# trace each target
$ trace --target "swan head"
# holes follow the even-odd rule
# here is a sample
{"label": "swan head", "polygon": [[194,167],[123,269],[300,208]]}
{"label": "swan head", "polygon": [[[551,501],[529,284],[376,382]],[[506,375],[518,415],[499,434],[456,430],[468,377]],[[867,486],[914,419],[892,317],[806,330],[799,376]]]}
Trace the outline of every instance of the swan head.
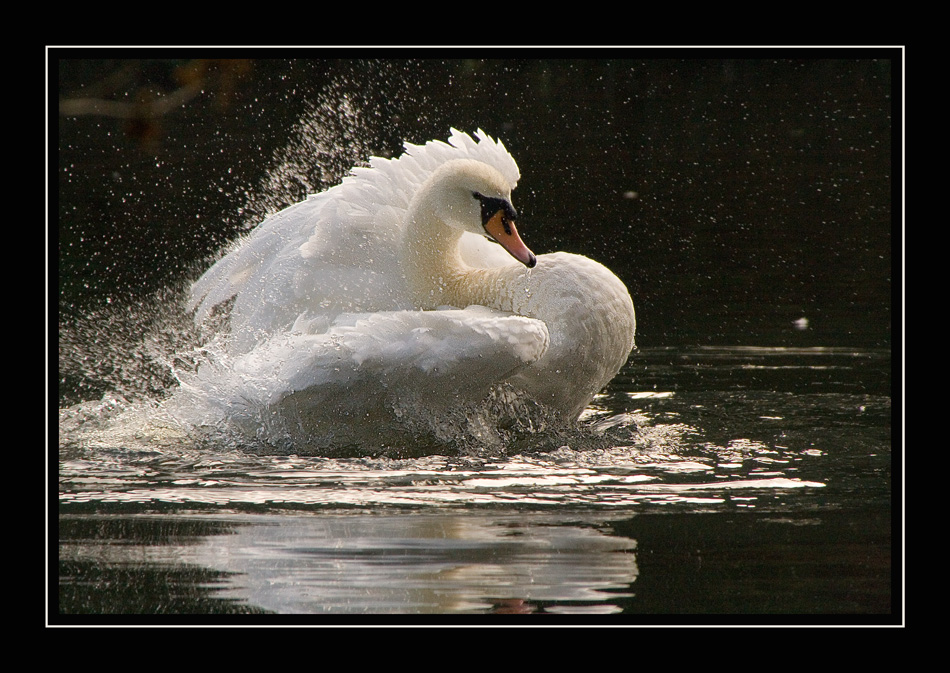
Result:
{"label": "swan head", "polygon": [[446,162],[433,172],[426,184],[417,196],[422,202],[420,206],[428,210],[428,214],[454,229],[490,237],[497,242],[514,258],[528,267],[534,267],[537,261],[535,256],[522,240],[516,227],[517,212],[511,201],[511,186],[498,170],[480,161],[461,159]]}
{"label": "swan head", "polygon": [[534,267],[537,262],[535,255],[525,245],[519,235],[515,225],[517,213],[510,201],[502,198],[486,196],[478,192],[473,192],[473,197],[481,204],[481,217],[483,230],[516,259],[530,268]]}

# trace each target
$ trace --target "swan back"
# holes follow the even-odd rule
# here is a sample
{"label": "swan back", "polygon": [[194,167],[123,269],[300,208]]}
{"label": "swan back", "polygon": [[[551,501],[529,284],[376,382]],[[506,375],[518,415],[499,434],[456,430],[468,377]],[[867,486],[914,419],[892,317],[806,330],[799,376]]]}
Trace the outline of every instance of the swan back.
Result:
{"label": "swan back", "polygon": [[635,345],[636,318],[632,300],[624,283],[606,267],[584,256],[562,252],[539,255],[537,266],[529,270],[519,265],[512,265],[484,271],[492,280],[484,285],[486,295],[479,303],[493,302],[496,309],[539,320],[550,332],[550,343],[543,356],[530,367],[521,370],[509,379],[514,386],[529,393],[535,399],[573,419],[579,415],[595,395],[609,383],[626,362]]}

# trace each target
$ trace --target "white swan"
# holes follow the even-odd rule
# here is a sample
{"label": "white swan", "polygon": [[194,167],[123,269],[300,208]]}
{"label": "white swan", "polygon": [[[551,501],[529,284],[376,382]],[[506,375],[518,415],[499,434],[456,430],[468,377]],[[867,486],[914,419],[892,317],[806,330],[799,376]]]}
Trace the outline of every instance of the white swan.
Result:
{"label": "white swan", "polygon": [[277,406],[315,431],[341,432],[341,419],[374,422],[406,403],[422,405],[434,413],[460,403],[478,402],[504,382],[573,421],[622,367],[634,346],[635,314],[626,286],[607,268],[585,257],[561,252],[534,257],[517,232],[511,194],[521,174],[506,148],[479,130],[474,138],[453,129],[448,144],[435,140],[423,146],[406,145],[406,153],[397,159],[371,158],[369,167],[356,168],[341,184],[269,217],[192,285],[191,306],[200,322],[216,306],[231,298],[228,385],[219,377],[214,386],[223,406],[239,399],[267,409]]}

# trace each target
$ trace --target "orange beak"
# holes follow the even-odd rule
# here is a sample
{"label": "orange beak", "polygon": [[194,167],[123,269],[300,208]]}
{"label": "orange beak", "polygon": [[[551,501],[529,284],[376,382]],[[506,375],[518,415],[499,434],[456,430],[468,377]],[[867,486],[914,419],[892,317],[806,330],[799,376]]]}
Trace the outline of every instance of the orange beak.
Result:
{"label": "orange beak", "polygon": [[530,268],[534,267],[537,262],[536,256],[526,247],[519,235],[515,226],[515,222],[507,217],[503,210],[498,210],[484,226],[486,232],[517,260]]}

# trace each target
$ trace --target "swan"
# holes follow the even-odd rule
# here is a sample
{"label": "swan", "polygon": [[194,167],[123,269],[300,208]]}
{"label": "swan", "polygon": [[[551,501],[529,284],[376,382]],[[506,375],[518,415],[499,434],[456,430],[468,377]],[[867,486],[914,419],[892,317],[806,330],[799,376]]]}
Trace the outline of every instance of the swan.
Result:
{"label": "swan", "polygon": [[376,426],[380,436],[388,432],[380,420],[411,403],[438,414],[455,405],[483,400],[502,384],[553,410],[566,421],[575,421],[597,393],[618,373],[634,347],[636,322],[633,304],[625,284],[604,266],[584,256],[562,252],[536,256],[520,238],[511,194],[521,175],[505,145],[479,130],[472,136],[452,128],[448,141],[431,141],[423,145],[405,144],[405,153],[395,159],[371,158],[368,166],[355,168],[340,184],[268,217],[193,283],[188,306],[199,323],[228,301],[227,382],[219,370],[212,387],[224,407],[240,402],[261,409],[276,409],[328,437],[345,431],[345,423]]}

